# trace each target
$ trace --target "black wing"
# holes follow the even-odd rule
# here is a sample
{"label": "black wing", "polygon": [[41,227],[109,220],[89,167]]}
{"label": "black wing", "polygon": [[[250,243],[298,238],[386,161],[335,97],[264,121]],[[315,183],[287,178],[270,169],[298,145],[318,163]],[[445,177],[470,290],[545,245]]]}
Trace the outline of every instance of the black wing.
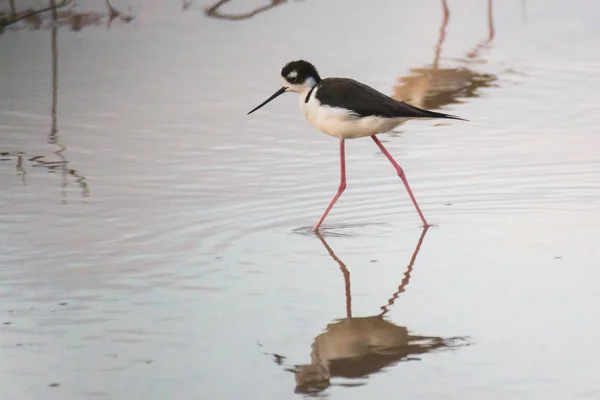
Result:
{"label": "black wing", "polygon": [[412,118],[442,118],[464,120],[464,119],[448,114],[439,113],[418,108],[403,102],[395,100],[376,90],[366,85],[354,80],[346,78],[327,78],[318,83],[316,97],[321,104],[333,107],[340,107],[348,109],[360,117],[377,116],[391,118],[401,117]]}

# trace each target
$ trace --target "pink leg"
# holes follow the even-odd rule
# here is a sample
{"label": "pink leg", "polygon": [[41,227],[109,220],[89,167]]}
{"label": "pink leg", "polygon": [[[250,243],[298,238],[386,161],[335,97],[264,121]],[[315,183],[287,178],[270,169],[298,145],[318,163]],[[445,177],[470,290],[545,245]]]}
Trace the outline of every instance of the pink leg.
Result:
{"label": "pink leg", "polygon": [[425,218],[422,213],[418,204],[413,194],[406,177],[402,169],[399,165],[385,148],[379,140],[374,134],[372,138],[376,144],[379,148],[392,164],[396,170],[399,176],[404,184],[410,198],[412,202],[415,207],[417,212],[425,227],[429,226]]}
{"label": "pink leg", "polygon": [[342,194],[346,187],[346,182],[345,159],[345,144],[344,139],[340,139],[340,163],[341,175],[340,184],[337,193],[334,197],[325,211],[313,229],[313,232],[317,232],[320,226],[325,219],[332,208]]}

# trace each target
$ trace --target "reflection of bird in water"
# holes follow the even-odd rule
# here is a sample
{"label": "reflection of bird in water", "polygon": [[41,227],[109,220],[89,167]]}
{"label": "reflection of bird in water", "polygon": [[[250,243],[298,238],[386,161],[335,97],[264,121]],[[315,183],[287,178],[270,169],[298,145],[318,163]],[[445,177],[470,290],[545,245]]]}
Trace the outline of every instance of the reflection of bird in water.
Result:
{"label": "reflection of bird in water", "polygon": [[[447,27],[450,15],[446,0],[442,0],[443,20],[441,25],[433,63],[430,67],[415,68],[411,70],[411,76],[400,77],[391,97],[397,100],[406,101],[415,106],[432,109],[436,109],[446,105],[461,103],[461,98],[479,97],[479,89],[492,86],[497,77],[495,75],[478,72],[466,66],[451,68],[441,68],[439,64],[442,46],[445,40]],[[495,34],[493,22],[492,0],[488,0],[488,37],[480,43],[461,60],[466,65],[484,62],[480,57],[481,50],[488,47],[492,41]]]}
{"label": "reflection of bird in water", "polygon": [[[329,387],[331,377],[358,378],[365,377],[397,362],[415,360],[415,356],[441,348],[452,348],[460,345],[461,338],[445,338],[434,336],[411,335],[406,327],[397,325],[384,318],[400,293],[404,291],[409,281],[413,266],[428,228],[424,228],[415,248],[402,281],[395,292],[390,298],[380,314],[366,317],[352,317],[350,274],[344,263],[338,258],[322,236],[318,236],[331,256],[338,264],[344,276],[346,304],[346,318],[339,319],[329,324],[326,330],[313,340],[310,364],[300,365],[289,370],[295,372],[296,384],[296,392],[305,393],[317,393]],[[276,360],[279,364],[283,358],[278,355]]]}
{"label": "reflection of bird in water", "polygon": [[411,335],[406,327],[396,325],[384,319],[380,316],[368,316],[370,317],[346,318],[328,325],[326,331],[315,338],[312,347],[310,364],[298,366],[295,372],[296,382],[296,392],[312,392],[322,390],[329,386],[331,377],[356,378],[365,377],[397,362],[415,360],[414,356],[426,353],[441,347],[449,347],[449,341],[439,337]]}

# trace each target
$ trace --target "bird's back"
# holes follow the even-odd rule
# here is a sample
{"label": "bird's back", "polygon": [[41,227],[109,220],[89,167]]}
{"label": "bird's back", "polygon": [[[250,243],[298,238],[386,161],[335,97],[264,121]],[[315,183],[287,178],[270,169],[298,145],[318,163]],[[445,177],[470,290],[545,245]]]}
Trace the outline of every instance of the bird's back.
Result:
{"label": "bird's back", "polygon": [[424,110],[410,105],[404,102],[395,100],[369,86],[355,80],[347,78],[325,78],[317,86],[316,99],[323,105],[334,107],[347,109],[352,113],[359,117],[408,118],[440,118],[461,119],[451,115]]}

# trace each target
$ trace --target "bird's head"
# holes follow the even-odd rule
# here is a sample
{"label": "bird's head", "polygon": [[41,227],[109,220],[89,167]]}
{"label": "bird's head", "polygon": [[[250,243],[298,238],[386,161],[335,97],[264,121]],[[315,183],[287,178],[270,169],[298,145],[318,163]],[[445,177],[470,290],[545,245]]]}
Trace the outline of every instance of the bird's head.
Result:
{"label": "bird's head", "polygon": [[302,60],[288,62],[282,69],[281,74],[283,86],[270,97],[247,114],[250,114],[262,107],[282,94],[286,92],[292,92],[301,93],[309,90],[317,84],[321,79],[316,68],[309,62]]}
{"label": "bird's head", "polygon": [[286,89],[288,91],[300,93],[310,89],[321,80],[317,70],[311,63],[303,60],[299,60],[297,61],[291,61],[284,66],[281,71],[281,76],[283,81],[283,85]]}

